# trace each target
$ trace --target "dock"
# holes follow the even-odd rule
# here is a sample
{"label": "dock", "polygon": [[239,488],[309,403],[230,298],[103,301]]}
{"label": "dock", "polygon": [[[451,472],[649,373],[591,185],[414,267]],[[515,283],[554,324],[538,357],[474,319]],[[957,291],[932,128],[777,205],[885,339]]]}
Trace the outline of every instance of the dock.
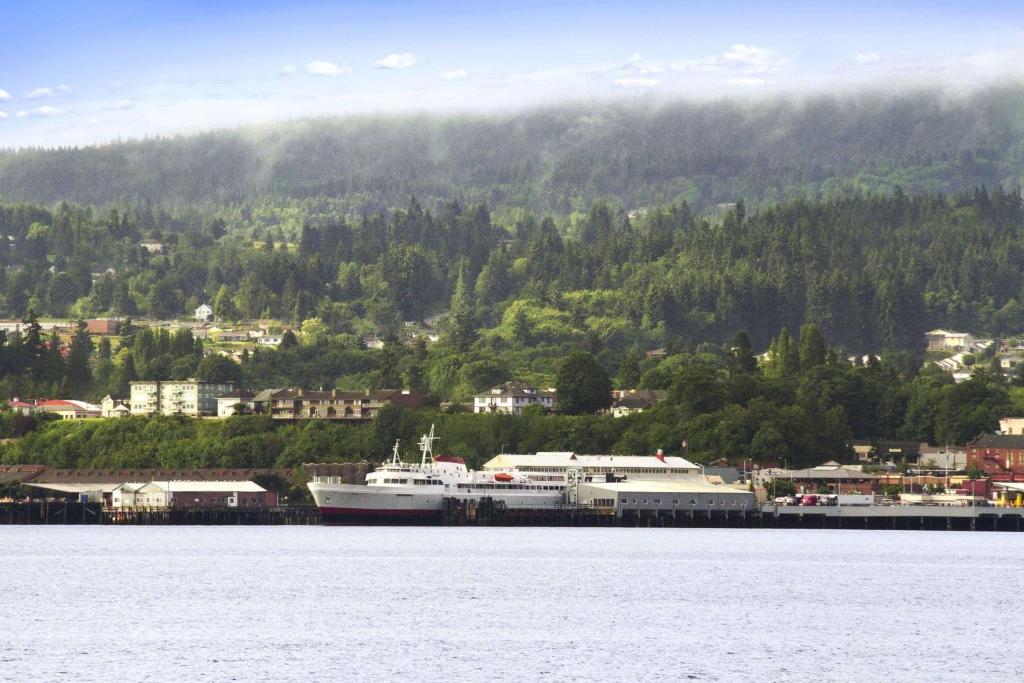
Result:
{"label": "dock", "polygon": [[222,507],[198,508],[109,508],[97,503],[70,502],[47,500],[0,503],[0,524],[37,525],[57,524],[63,525],[316,525],[321,523],[318,509],[311,506],[294,507],[244,508]]}

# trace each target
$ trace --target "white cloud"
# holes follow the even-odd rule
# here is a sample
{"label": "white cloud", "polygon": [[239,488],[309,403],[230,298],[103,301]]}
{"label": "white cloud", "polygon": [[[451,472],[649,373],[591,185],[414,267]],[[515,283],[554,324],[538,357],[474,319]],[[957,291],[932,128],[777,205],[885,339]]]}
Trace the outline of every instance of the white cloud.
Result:
{"label": "white cloud", "polygon": [[53,86],[55,87],[40,87],[28,93],[27,98],[30,99],[40,99],[52,97],[69,92],[70,88],[66,85]]}
{"label": "white cloud", "polygon": [[450,70],[442,71],[439,75],[440,80],[451,81],[464,80],[468,78],[468,73],[462,69],[456,69],[454,70]]}
{"label": "white cloud", "polygon": [[423,58],[412,53],[393,53],[373,63],[376,68],[397,69],[402,69],[414,66],[422,62]]}
{"label": "white cloud", "polygon": [[0,89],[0,101],[8,101],[12,99],[12,96],[6,91],[2,89]]}
{"label": "white cloud", "polygon": [[8,118],[8,116],[6,112],[2,111],[0,111],[0,120],[2,120]]}
{"label": "white cloud", "polygon": [[614,81],[615,87],[630,88],[644,88],[656,86],[661,82],[657,79],[651,78],[644,78],[630,77],[628,78],[621,78]]}
{"label": "white cloud", "polygon": [[865,53],[860,53],[854,56],[854,61],[857,63],[863,65],[875,63],[881,61],[881,55],[876,52],[869,52]]}
{"label": "white cloud", "polygon": [[101,103],[100,106],[106,110],[127,110],[135,107],[135,102],[126,99],[124,100],[110,101]]}
{"label": "white cloud", "polygon": [[754,77],[738,77],[734,78],[731,78],[727,80],[728,85],[735,87],[757,87],[765,85],[766,83],[765,79]]}
{"label": "white cloud", "polygon": [[339,64],[326,61],[315,60],[308,63],[305,68],[306,72],[313,75],[328,76],[335,76],[352,73],[352,67],[345,63]]}
{"label": "white cloud", "polygon": [[779,71],[786,62],[780,58],[771,50],[743,44],[735,44],[730,51],[723,53],[722,58],[725,62],[742,67],[745,73],[754,74],[773,73]]}
{"label": "white cloud", "polygon": [[41,117],[51,117],[61,115],[65,113],[63,110],[50,106],[44,106],[29,110],[22,110],[17,112],[16,118]]}
{"label": "white cloud", "polygon": [[290,64],[288,65],[283,65],[280,69],[278,73],[282,76],[290,76],[296,74],[297,70],[295,66]]}

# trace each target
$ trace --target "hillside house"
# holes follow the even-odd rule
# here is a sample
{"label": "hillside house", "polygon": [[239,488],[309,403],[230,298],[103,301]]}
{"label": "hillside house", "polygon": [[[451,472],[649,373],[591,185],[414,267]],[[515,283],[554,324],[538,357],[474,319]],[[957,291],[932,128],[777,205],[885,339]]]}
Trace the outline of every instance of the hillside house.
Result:
{"label": "hillside house", "polygon": [[131,414],[130,408],[127,402],[121,399],[115,399],[108,394],[100,401],[101,417],[105,418],[124,417]]}
{"label": "hillside house", "polygon": [[630,389],[613,391],[613,403],[609,411],[614,417],[622,417],[643,412],[657,403],[666,399],[668,392],[664,390],[644,390]]}
{"label": "hillside house", "polygon": [[538,405],[548,410],[554,410],[556,396],[554,390],[544,390],[532,387],[523,382],[517,381],[510,381],[492,388],[484,393],[474,396],[474,413],[498,413],[521,414],[523,409],[531,405]]}
{"label": "hillside house", "polygon": [[193,319],[203,322],[211,322],[214,318],[214,312],[211,306],[205,303],[204,303],[195,309]]}

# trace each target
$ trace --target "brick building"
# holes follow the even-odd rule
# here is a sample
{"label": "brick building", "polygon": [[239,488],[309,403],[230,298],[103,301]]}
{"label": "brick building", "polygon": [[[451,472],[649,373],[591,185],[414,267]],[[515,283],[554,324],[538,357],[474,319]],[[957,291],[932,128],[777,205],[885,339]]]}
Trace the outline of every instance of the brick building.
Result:
{"label": "brick building", "polygon": [[983,434],[967,444],[967,468],[979,470],[992,479],[998,481],[1012,481],[1024,479],[1024,434]]}

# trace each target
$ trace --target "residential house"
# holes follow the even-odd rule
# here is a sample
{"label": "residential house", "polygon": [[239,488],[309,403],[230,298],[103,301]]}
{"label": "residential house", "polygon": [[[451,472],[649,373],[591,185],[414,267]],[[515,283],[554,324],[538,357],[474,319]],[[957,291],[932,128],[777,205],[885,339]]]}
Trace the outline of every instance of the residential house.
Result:
{"label": "residential house", "polygon": [[7,403],[7,407],[14,412],[26,416],[31,415],[35,409],[35,401],[23,401],[16,397]]}
{"label": "residential house", "polygon": [[474,413],[500,413],[521,414],[523,409],[531,405],[538,405],[548,410],[554,410],[556,395],[554,389],[544,390],[532,387],[521,381],[510,381],[492,388],[484,393],[474,396]]}
{"label": "residential house", "polygon": [[644,390],[631,389],[613,391],[613,403],[609,412],[616,417],[622,417],[642,412],[650,408],[655,404],[667,398],[668,391],[664,390]]}
{"label": "residential house", "polygon": [[162,243],[153,241],[149,241],[145,242],[141,242],[140,247],[146,250],[150,254],[162,254],[164,250],[164,246]]}
{"label": "residential house", "polygon": [[378,350],[383,349],[385,345],[384,339],[374,334],[373,335],[369,335],[362,338],[362,342],[367,349]]}
{"label": "residential house", "polygon": [[105,418],[122,417],[130,415],[131,411],[127,402],[121,399],[115,399],[108,394],[100,401],[101,416]]}
{"label": "residential house", "polygon": [[421,393],[406,389],[396,389],[353,391],[332,390],[326,391],[312,391],[299,388],[275,391],[270,396],[269,404],[272,418],[285,420],[320,419],[347,421],[357,421],[373,419],[383,407],[392,404],[407,408],[415,408],[423,405],[425,398]]}
{"label": "residential house", "polygon": [[282,343],[283,337],[282,335],[264,335],[257,340],[257,344],[261,346],[272,347],[278,347]]}
{"label": "residential house", "polygon": [[214,318],[214,312],[211,306],[205,303],[204,303],[194,310],[194,318],[199,321],[204,322],[211,322]]}
{"label": "residential house", "polygon": [[250,390],[244,389],[237,389],[217,397],[217,416],[223,418],[232,416],[237,414],[240,405],[242,414],[250,414],[256,412],[256,393]]}
{"label": "residential house", "polygon": [[194,378],[180,381],[135,381],[130,383],[131,390],[130,407],[132,415],[146,415],[157,414],[170,415],[179,414],[191,416],[217,415],[217,398],[232,390],[234,386],[230,383],[216,383],[200,382]]}

